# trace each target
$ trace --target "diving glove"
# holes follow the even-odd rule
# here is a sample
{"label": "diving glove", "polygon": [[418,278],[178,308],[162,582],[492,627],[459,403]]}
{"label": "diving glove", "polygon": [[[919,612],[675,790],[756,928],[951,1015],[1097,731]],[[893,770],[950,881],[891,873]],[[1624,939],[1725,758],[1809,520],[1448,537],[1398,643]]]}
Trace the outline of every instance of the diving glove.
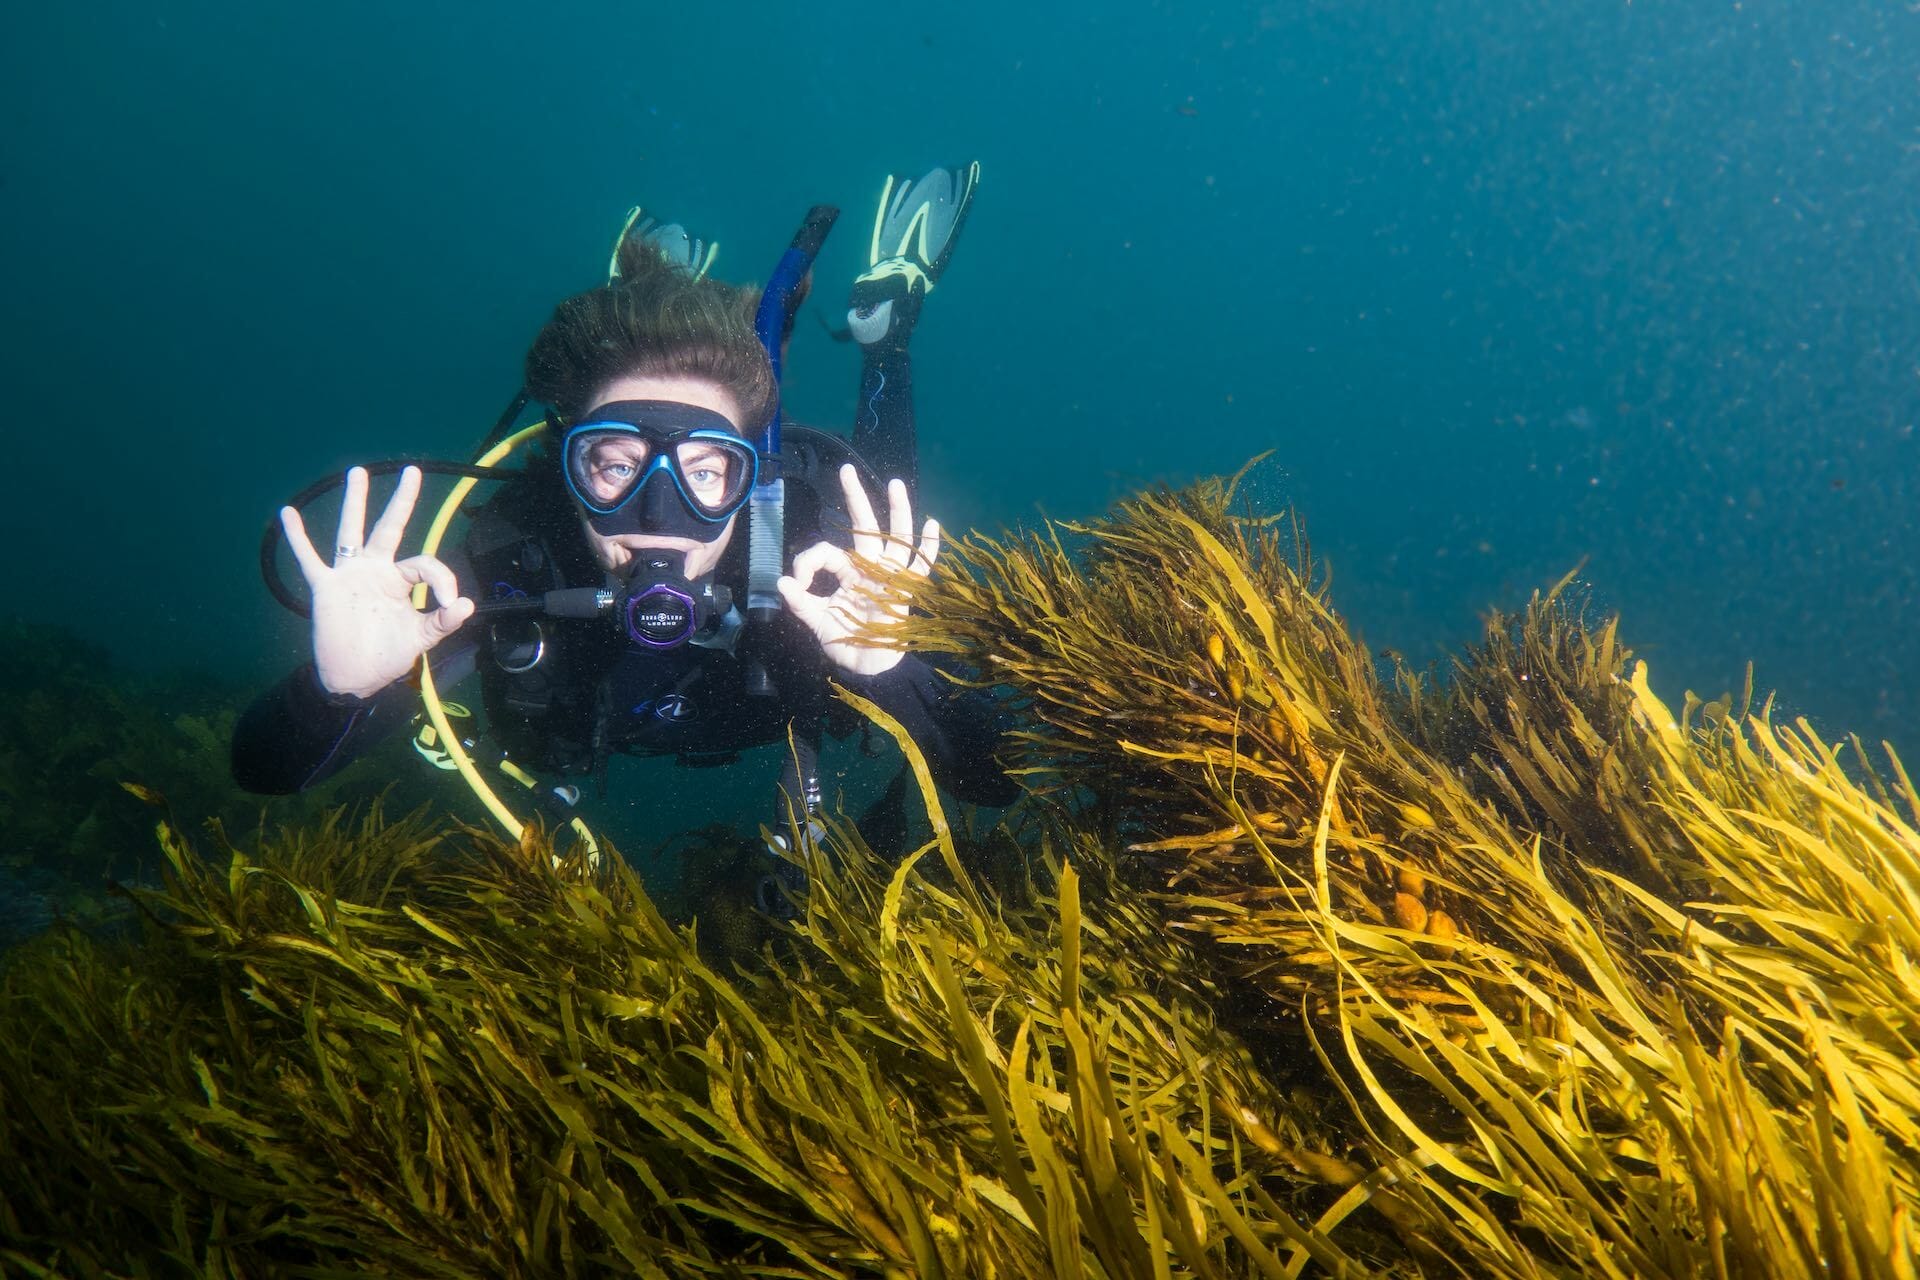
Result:
{"label": "diving glove", "polygon": [[854,280],[847,317],[848,330],[863,347],[884,341],[904,342],[918,318],[920,307],[944,270],[956,244],[981,173],[978,161],[959,169],[935,168],[918,180],[889,176],[881,194],[868,254],[868,267]]}

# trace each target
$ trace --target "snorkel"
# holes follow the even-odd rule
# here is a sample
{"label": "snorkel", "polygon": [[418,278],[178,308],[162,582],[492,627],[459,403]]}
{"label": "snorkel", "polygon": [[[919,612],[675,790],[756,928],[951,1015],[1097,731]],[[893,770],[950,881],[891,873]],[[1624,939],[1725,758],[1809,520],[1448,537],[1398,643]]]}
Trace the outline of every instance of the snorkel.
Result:
{"label": "snorkel", "polygon": [[[803,294],[802,285],[840,212],[834,205],[815,205],[809,210],[765,287],[755,317],[755,329],[772,366],[775,394],[760,440],[761,473],[749,500],[749,562],[747,619],[760,625],[748,634],[764,637],[782,605],[777,584],[784,571],[785,537],[785,482],[779,465],[782,417],[783,346]],[[776,690],[763,655],[755,653],[746,688],[757,696],[772,696]]]}

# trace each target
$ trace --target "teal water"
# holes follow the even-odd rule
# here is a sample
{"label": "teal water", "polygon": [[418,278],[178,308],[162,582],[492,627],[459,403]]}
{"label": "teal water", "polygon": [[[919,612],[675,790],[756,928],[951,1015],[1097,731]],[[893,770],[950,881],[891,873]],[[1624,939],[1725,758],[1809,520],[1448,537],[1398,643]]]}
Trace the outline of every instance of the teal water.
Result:
{"label": "teal water", "polygon": [[[624,210],[638,202],[720,239],[722,275],[761,278],[810,202],[846,207],[814,295],[833,321],[883,172],[980,157],[986,179],[963,246],[916,336],[926,505],[953,528],[1089,513],[1145,482],[1228,470],[1272,449],[1271,496],[1298,504],[1335,575],[1335,600],[1374,642],[1425,659],[1469,639],[1485,606],[1516,604],[1575,565],[1667,688],[1737,689],[1744,665],[1827,728],[1920,743],[1920,516],[1920,227],[1920,15],[1884,0],[1719,3],[1487,0],[1051,6],[468,4],[107,3],[14,11],[0,67],[0,223],[10,263],[0,302],[11,480],[0,523],[14,566],[9,612],[72,622],[131,665],[192,663],[263,682],[298,660],[302,634],[275,615],[253,573],[257,534],[284,495],[329,469],[399,453],[463,455],[516,386],[521,352],[556,299],[594,282]],[[803,318],[788,400],[803,418],[839,426],[852,416],[855,358]]]}

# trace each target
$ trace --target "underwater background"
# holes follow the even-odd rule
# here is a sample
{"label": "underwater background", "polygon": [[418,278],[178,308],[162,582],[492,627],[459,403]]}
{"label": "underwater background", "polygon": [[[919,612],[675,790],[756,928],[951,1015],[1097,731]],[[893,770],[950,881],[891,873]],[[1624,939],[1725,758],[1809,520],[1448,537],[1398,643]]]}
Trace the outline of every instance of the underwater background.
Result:
{"label": "underwater background", "polygon": [[[1920,6],[1900,0],[1308,0],[1282,5],[933,6],[289,4],[23,6],[0,44],[0,361],[12,411],[0,532],[14,558],[0,648],[0,1272],[27,1274],[1156,1274],[1821,1275],[1912,1280],[1920,1191],[1920,791],[1882,737],[1915,752],[1920,384]],[[831,427],[853,416],[855,352],[830,340],[883,174],[980,158],[986,176],[964,240],[917,333],[923,507],[958,532],[909,632],[1001,680],[1018,725],[1003,758],[1031,793],[1007,812],[941,808],[922,772],[908,810],[933,836],[903,857],[857,814],[893,759],[829,754],[825,830],[793,853],[808,889],[784,924],[756,909],[772,754],[708,774],[625,760],[584,816],[624,857],[502,836],[398,734],[330,782],[273,802],[236,793],[226,761],[237,708],[304,656],[304,626],[272,606],[256,573],[259,532],[288,494],[351,463],[399,455],[466,458],[517,386],[523,348],[558,298],[595,283],[630,204],[719,239],[721,275],[762,278],[809,203],[844,207],[790,360],[792,414]],[[1312,557],[1277,523],[1242,519],[1244,500],[1305,516]],[[990,536],[1043,517],[1098,520],[1066,538]],[[1775,708],[1740,699],[1748,661]]]}
{"label": "underwater background", "polygon": [[1228,471],[1271,449],[1261,499],[1301,509],[1340,606],[1371,643],[1423,664],[1468,640],[1488,605],[1514,606],[1576,566],[1667,692],[1739,690],[1745,669],[1825,730],[1909,743],[1920,706],[1920,485],[1920,13],[1884,0],[1668,2],[1473,0],[1068,6],[794,5],[99,3],[14,10],[0,66],[0,231],[9,247],[0,358],[11,414],[3,535],[15,565],[7,612],[72,627],[129,672],[193,666],[254,687],[301,660],[304,636],[259,587],[256,539],[285,495],[349,463],[404,454],[465,458],[516,387],[523,349],[557,299],[596,282],[625,210],[635,202],[721,241],[719,275],[762,279],[810,202],[843,206],[790,360],[789,411],[824,426],[851,420],[857,363],[812,317],[836,324],[883,173],[981,158],[985,180],[962,245],[916,336],[924,506],[954,529],[1090,514],[1147,483]]}

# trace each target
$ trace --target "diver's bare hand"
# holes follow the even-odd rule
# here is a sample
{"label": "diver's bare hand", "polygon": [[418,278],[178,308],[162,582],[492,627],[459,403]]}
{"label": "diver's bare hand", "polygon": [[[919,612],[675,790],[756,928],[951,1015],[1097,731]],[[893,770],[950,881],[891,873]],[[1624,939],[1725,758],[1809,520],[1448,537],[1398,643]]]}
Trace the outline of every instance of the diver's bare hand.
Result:
{"label": "diver's bare hand", "polygon": [[[883,535],[867,494],[853,466],[844,465],[840,476],[853,529],[854,552],[822,541],[796,555],[791,576],[782,577],[777,585],[789,609],[813,631],[831,662],[854,674],[877,675],[895,667],[904,652],[863,638],[906,616],[911,589],[904,586],[899,571],[925,578],[938,557],[941,530],[936,520],[927,520],[915,545],[911,505],[904,483],[896,478],[888,485],[889,531]],[[821,569],[838,578],[838,587],[827,596],[814,595],[807,587]]]}
{"label": "diver's bare hand", "polygon": [[[322,560],[310,540],[298,510],[284,506],[280,518],[292,551],[310,590],[312,609],[314,662],[321,685],[332,693],[369,697],[408,673],[422,655],[471,618],[475,603],[460,595],[454,573],[440,560],[426,555],[394,560],[421,489],[420,469],[408,466],[370,536],[362,537],[369,486],[368,472],[356,466],[348,471],[332,566]],[[413,586],[426,582],[438,607],[422,612],[412,605]]]}

